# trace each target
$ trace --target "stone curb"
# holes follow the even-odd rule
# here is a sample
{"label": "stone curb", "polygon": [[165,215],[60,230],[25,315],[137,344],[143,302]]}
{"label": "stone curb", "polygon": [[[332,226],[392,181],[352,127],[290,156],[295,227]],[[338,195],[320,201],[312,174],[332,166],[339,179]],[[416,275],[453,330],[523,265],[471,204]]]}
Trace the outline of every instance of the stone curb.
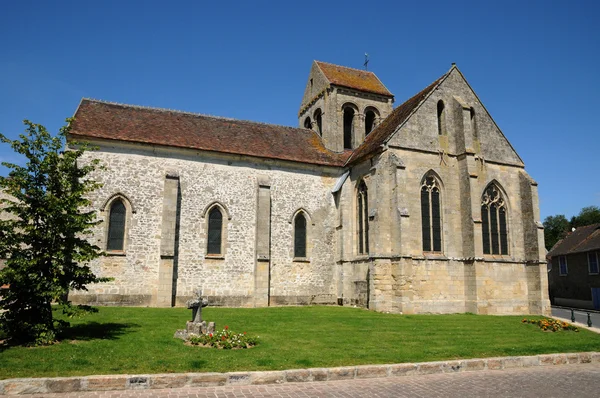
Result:
{"label": "stone curb", "polygon": [[24,378],[0,380],[0,395],[14,395],[44,393],[61,393],[124,390],[136,390],[193,387],[207,387],[233,385],[255,385],[342,380],[389,377],[506,369],[513,368],[593,363],[600,363],[600,352],[585,352],[581,353],[547,354],[534,356],[502,357],[415,363],[406,363],[382,365],[367,365],[327,368],[297,369],[281,371],[210,373],[201,373],[91,376],[50,378]]}

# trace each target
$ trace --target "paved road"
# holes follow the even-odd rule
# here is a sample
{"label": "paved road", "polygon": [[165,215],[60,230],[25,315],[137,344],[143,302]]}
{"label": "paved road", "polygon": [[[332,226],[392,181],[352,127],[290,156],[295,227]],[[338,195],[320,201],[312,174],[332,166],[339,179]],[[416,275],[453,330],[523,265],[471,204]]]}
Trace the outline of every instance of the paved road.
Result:
{"label": "paved road", "polygon": [[[552,307],[552,315],[554,316],[563,318],[569,320],[571,319],[571,312],[570,310]],[[587,310],[575,310],[575,321],[582,324],[587,325]],[[590,316],[592,321],[592,326],[600,329],[600,313],[590,312]]]}
{"label": "paved road", "polygon": [[333,397],[353,398],[368,397],[434,397],[454,398],[477,397],[518,397],[531,398],[600,397],[600,366],[596,364],[580,364],[578,365],[544,366],[517,369],[464,372],[452,374],[442,374],[342,381],[303,383],[288,383],[280,385],[252,386],[238,386],[152,390],[30,395],[26,397],[89,398],[95,397],[110,398],[133,397],[176,398],[193,397],[200,398],[243,397],[280,398]]}

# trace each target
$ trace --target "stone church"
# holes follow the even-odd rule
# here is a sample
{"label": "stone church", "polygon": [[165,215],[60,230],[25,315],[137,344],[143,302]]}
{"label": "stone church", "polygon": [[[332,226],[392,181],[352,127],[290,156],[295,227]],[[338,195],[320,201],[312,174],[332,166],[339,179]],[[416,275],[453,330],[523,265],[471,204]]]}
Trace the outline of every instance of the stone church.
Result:
{"label": "stone church", "polygon": [[374,73],[316,61],[312,65],[298,114],[298,128],[85,99],[79,105],[69,140],[86,140],[99,148],[85,156],[100,159],[105,168],[93,176],[104,185],[91,198],[101,223],[95,229],[93,239],[107,254],[91,264],[96,274],[115,278],[111,283],[92,285],[87,292],[75,291],[70,297],[76,303],[117,305],[182,306],[199,288],[212,305],[251,307],[317,304],[355,306],[395,313],[549,314],[543,233],[538,206],[537,184],[526,172],[522,161],[456,66],[395,109],[393,95]]}

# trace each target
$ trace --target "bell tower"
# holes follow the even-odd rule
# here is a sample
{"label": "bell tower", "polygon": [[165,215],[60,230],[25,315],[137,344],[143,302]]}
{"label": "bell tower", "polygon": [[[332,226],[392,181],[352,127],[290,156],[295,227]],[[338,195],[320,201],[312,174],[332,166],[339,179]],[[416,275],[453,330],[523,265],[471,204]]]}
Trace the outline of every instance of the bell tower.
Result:
{"label": "bell tower", "polygon": [[326,148],[335,152],[341,152],[357,148],[377,125],[391,113],[394,97],[373,72],[344,67],[314,60],[298,115],[299,121],[299,127],[313,130],[320,135]]}

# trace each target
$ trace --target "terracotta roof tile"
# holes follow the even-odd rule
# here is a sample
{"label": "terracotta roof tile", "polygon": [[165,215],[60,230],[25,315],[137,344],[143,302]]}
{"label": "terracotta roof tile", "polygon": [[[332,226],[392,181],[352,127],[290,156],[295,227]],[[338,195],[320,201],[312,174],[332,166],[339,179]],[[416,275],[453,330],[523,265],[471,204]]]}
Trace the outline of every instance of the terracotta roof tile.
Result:
{"label": "terracotta roof tile", "polygon": [[168,110],[110,103],[87,99],[83,99],[75,115],[71,136],[77,139],[93,138],[151,144],[252,156],[331,166],[342,166],[350,153],[337,154],[326,149],[318,135],[310,130],[236,120]]}
{"label": "terracotta roof tile", "polygon": [[393,96],[373,72],[360,70],[331,64],[319,61],[315,61],[316,63],[330,83],[341,86],[391,97]]}
{"label": "terracotta roof tile", "polygon": [[578,228],[556,244],[547,255],[549,257],[585,252],[596,250],[600,250],[600,223],[590,225]]}
{"label": "terracotta roof tile", "polygon": [[365,140],[352,154],[346,164],[354,163],[361,160],[370,155],[375,153],[381,149],[381,145],[394,133],[398,126],[404,123],[412,113],[422,102],[437,86],[448,74],[448,72],[435,81],[423,90],[393,110],[388,117],[367,136]]}

